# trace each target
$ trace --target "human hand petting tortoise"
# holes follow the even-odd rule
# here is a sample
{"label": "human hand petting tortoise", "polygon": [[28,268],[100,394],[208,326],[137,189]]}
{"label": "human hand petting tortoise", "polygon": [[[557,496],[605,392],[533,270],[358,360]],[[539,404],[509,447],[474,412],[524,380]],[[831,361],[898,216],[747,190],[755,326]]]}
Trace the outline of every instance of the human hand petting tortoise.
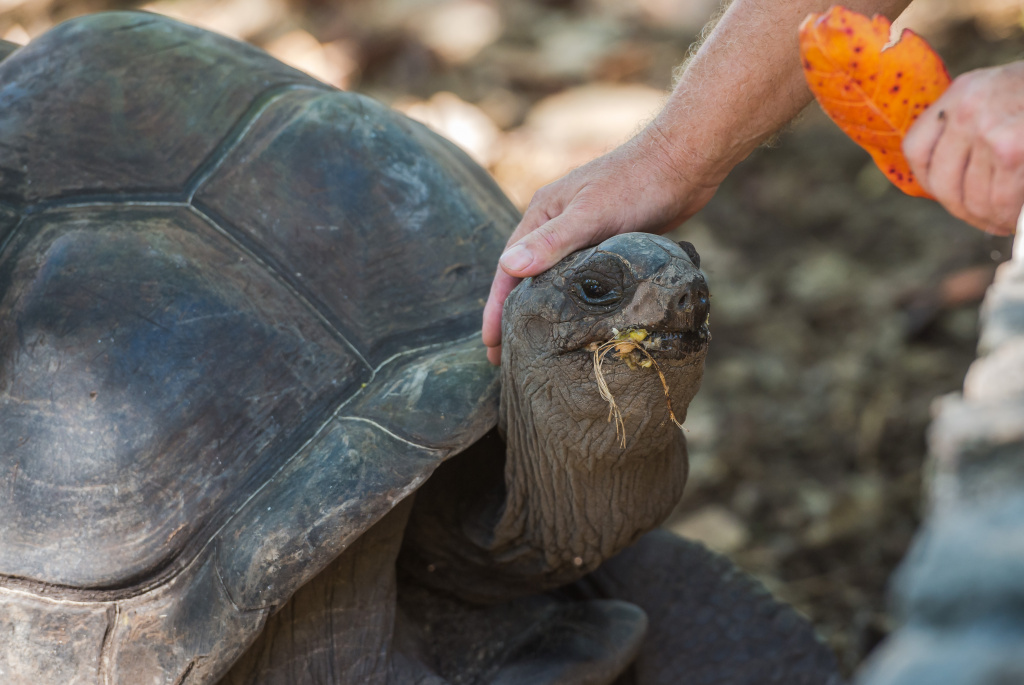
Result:
{"label": "human hand petting tortoise", "polygon": [[[707,289],[694,248],[644,233],[614,236],[521,283],[506,302],[504,359],[500,371],[487,362],[476,333],[492,267],[519,217],[488,176],[448,142],[363,96],[337,92],[245,45],[153,15],[112,12],[66,22],[20,50],[0,44],[0,462],[0,679],[5,685],[84,684],[645,683],[820,684],[833,681],[836,662],[805,622],[724,559],[656,528],[678,499],[687,477],[686,439],[677,426],[700,383],[707,346]],[[605,358],[602,380],[621,411],[620,436],[595,381],[593,346],[640,329],[645,357],[633,366],[617,353]]]}
{"label": "human hand petting tortoise", "polygon": [[[801,74],[797,45],[778,36],[796,35],[797,26],[809,13],[823,11],[833,3],[814,0],[777,0],[767,12],[757,0],[735,0],[682,73],[662,112],[631,141],[542,188],[532,200],[499,262],[483,319],[482,338],[493,364],[500,359],[502,302],[520,278],[537,274],[571,252],[619,233],[639,230],[665,234],[705,205],[729,171],[812,99]],[[1024,199],[1024,62],[964,73],[909,131],[902,147],[921,184],[952,214],[980,229],[1000,235],[1013,233]],[[850,10],[895,17],[910,3],[905,0],[844,2]]]}

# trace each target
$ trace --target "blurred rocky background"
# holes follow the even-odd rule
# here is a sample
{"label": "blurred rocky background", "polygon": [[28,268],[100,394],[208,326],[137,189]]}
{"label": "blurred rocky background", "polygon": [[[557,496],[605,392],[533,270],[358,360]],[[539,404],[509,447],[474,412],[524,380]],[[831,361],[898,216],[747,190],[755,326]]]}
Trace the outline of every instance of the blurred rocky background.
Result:
{"label": "blurred rocky background", "polygon": [[[777,141],[737,168],[707,209],[674,233],[698,246],[712,290],[712,344],[704,386],[686,421],[692,451],[692,483],[668,527],[726,553],[813,620],[849,672],[891,627],[884,605],[886,581],[919,522],[926,425],[932,399],[959,387],[976,345],[977,305],[998,263],[1009,257],[1009,241],[985,235],[953,219],[934,203],[904,196],[812,105]],[[717,0],[157,0],[146,4],[108,0],[0,0],[0,37],[20,44],[71,16],[107,9],[136,8],[165,14],[263,47],[273,55],[335,86],[371,94],[455,140],[488,169],[521,208],[537,188],[628,138],[659,110],[676,67],[718,6]],[[1024,58],[1024,33],[1020,0],[918,0],[900,23],[922,32],[947,60],[952,74]]]}

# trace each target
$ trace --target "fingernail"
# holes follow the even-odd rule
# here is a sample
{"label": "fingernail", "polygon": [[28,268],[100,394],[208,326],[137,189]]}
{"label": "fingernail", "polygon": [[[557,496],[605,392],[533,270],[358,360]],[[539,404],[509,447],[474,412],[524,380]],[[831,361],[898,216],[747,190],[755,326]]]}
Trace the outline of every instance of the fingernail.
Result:
{"label": "fingernail", "polygon": [[528,249],[520,245],[515,245],[503,254],[499,261],[504,268],[514,271],[518,271],[526,268],[534,261],[534,257]]}

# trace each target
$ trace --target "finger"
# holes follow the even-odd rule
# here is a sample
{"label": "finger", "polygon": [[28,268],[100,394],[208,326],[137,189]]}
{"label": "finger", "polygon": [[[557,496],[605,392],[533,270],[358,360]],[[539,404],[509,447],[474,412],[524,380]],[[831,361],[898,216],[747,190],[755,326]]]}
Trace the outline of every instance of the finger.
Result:
{"label": "finger", "polygon": [[902,144],[903,152],[912,170],[925,190],[932,192],[927,183],[928,172],[935,147],[946,126],[946,115],[944,110],[936,103],[920,117],[907,133]]}
{"label": "finger", "polygon": [[509,276],[499,268],[496,272],[484,310],[482,328],[482,339],[484,344],[489,347],[499,346],[501,342],[501,318],[503,305],[509,294],[518,283],[520,279]]}
{"label": "finger", "polygon": [[996,167],[991,189],[991,198],[992,214],[988,225],[981,227],[988,232],[1002,236],[1011,235],[1015,231],[1017,220],[1024,205],[1024,166],[1018,166],[1014,168],[1002,167]]}
{"label": "finger", "polygon": [[550,268],[572,252],[599,243],[617,231],[590,219],[589,215],[578,210],[574,212],[571,204],[566,212],[552,219],[525,236],[500,258],[499,264],[507,274],[520,278],[536,275]]}
{"label": "finger", "polygon": [[[570,181],[572,174],[559,181],[539,189],[531,200],[530,204],[506,245],[505,253],[524,237],[560,213],[565,204],[563,197],[568,193],[572,195],[578,190]],[[501,323],[503,306],[508,295],[522,278],[507,274],[499,263],[484,310],[482,325],[482,340],[487,348],[488,359],[494,365],[500,364]]]}
{"label": "finger", "polygon": [[515,249],[518,243],[524,238],[555,217],[561,212],[560,207],[557,211],[552,208],[558,204],[551,206],[545,202],[537,200],[542,192],[538,191],[526,212],[507,242],[498,265],[507,272],[517,278],[522,278],[518,273],[524,266],[528,267],[532,261],[532,255]]}
{"label": "finger", "polygon": [[537,204],[535,199],[527,209],[519,223],[507,242],[506,249],[516,243],[528,234],[535,230],[555,216],[561,213],[561,209],[556,210],[553,208],[544,206]]}
{"label": "finger", "polygon": [[991,213],[988,231],[1001,235],[1010,235],[1015,229],[1017,219],[1024,204],[1024,141],[1020,135],[1021,125],[1013,121],[1013,125],[1000,126],[989,132],[986,138],[990,145],[994,162],[994,176],[991,188]]}
{"label": "finger", "polygon": [[496,366],[500,366],[501,362],[501,353],[502,347],[499,345],[495,347],[489,347],[487,350],[487,356],[488,360],[491,364]]}
{"label": "finger", "polygon": [[506,250],[524,237],[555,217],[560,215],[582,186],[575,181],[576,171],[557,181],[542,187],[535,192],[523,216],[506,245]]}
{"label": "finger", "polygon": [[962,218],[976,227],[981,228],[987,225],[993,220],[992,202],[992,186],[995,172],[993,155],[991,149],[981,141],[976,141],[972,146],[964,174],[962,194],[965,214]]}
{"label": "finger", "polygon": [[935,145],[926,171],[927,187],[929,191],[948,211],[959,218],[967,220],[968,214],[964,206],[964,184],[966,171],[971,158],[970,137],[965,132],[947,125]]}

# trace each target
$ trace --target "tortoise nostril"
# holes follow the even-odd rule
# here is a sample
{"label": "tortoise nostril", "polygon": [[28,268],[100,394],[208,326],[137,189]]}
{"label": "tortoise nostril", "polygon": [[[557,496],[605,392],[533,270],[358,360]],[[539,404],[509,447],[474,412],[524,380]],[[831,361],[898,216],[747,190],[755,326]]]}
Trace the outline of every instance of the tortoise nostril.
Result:
{"label": "tortoise nostril", "polygon": [[680,309],[687,311],[691,311],[695,308],[705,308],[708,304],[708,296],[706,292],[699,288],[689,288],[679,300],[678,304]]}
{"label": "tortoise nostril", "polygon": [[676,324],[683,330],[696,330],[704,324],[708,317],[710,308],[709,303],[709,297],[706,287],[701,282],[689,284],[677,301],[676,316],[679,317]]}

